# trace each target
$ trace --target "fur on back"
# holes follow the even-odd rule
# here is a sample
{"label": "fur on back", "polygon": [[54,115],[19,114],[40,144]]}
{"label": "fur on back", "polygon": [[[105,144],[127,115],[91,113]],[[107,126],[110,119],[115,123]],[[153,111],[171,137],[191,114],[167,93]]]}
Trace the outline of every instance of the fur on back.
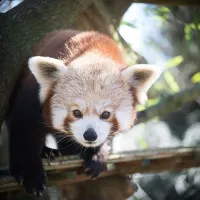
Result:
{"label": "fur on back", "polygon": [[86,53],[91,52],[98,52],[107,57],[111,58],[120,64],[125,66],[125,62],[117,46],[114,41],[107,36],[101,33],[93,31],[85,32],[81,32],[74,30],[60,30],[47,34],[33,49],[33,56],[46,56],[54,58],[58,58],[65,61],[66,66],[72,61]]}

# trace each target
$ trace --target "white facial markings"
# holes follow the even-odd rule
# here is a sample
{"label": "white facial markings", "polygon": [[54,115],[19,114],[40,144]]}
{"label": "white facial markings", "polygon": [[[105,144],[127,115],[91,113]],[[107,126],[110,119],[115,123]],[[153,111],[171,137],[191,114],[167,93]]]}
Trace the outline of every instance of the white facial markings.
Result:
{"label": "white facial markings", "polygon": [[39,97],[41,103],[43,103],[47,97],[48,91],[49,91],[49,87],[45,86],[47,87],[43,86],[44,87],[40,86]]}
{"label": "white facial markings", "polygon": [[64,120],[67,117],[68,113],[67,109],[63,107],[62,109],[62,107],[56,108],[52,107],[52,123],[53,127],[54,127],[59,130],[63,131],[64,127],[63,128]]}
{"label": "white facial markings", "polygon": [[[69,116],[69,129],[76,141],[84,146],[97,146],[103,143],[116,126],[116,130],[120,132],[128,130],[133,122],[133,109],[134,111],[133,96],[129,89],[130,87],[119,74],[115,68],[114,63],[106,63],[102,62],[89,66],[85,65],[79,68],[72,66],[68,69],[68,73],[66,73],[58,79],[55,86],[54,93],[51,99],[51,112],[52,124],[54,128],[62,132],[66,132],[64,129],[64,120]],[[96,141],[92,144],[88,144],[82,135],[90,128],[94,129],[97,135]],[[110,122],[99,118],[104,111],[111,112]],[[73,110],[79,110],[83,113],[83,118],[76,118],[73,114]],[[41,102],[47,95],[48,89],[47,91],[45,87],[40,95]],[[105,65],[110,67],[106,68]],[[117,129],[119,125],[119,131]]]}
{"label": "white facial markings", "polygon": [[131,94],[127,94],[126,98],[122,100],[120,105],[117,109],[115,113],[117,120],[119,124],[119,129],[121,130],[119,130],[120,132],[127,131],[129,128],[130,130],[130,125],[132,125],[133,121],[134,113],[133,108],[134,110],[133,106],[134,100]]}
{"label": "white facial markings", "polygon": [[55,137],[51,134],[50,133],[46,135],[45,142],[45,146],[52,149],[58,149],[57,141],[56,141]]}
{"label": "white facial markings", "polygon": [[94,116],[84,116],[83,118],[72,123],[71,124],[71,129],[74,136],[76,140],[82,144],[84,146],[92,146],[88,144],[87,144],[85,139],[83,137],[84,132],[89,128],[90,128],[94,129],[97,135],[97,138],[94,143],[93,146],[97,146],[103,143],[107,138],[110,132],[111,126],[112,126],[111,124],[100,119],[99,116],[92,115]]}
{"label": "white facial markings", "polygon": [[124,111],[122,107],[120,110],[119,108],[116,112],[116,117],[119,124],[120,132],[121,132],[125,131],[129,129],[132,121],[133,115],[133,108],[130,108],[129,111],[126,107]]}

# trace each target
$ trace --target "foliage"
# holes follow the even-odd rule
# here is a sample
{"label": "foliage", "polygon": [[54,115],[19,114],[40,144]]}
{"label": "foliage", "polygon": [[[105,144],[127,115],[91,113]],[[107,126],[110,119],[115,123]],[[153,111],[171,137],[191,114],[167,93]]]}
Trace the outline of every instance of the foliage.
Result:
{"label": "foliage", "polygon": [[190,40],[191,40],[193,30],[194,31],[200,31],[200,23],[194,24],[196,23],[188,23],[190,24],[185,24],[184,30],[185,36],[185,40],[189,41]]}
{"label": "foliage", "polygon": [[184,60],[183,56],[179,55],[180,56],[176,56],[172,58],[169,60],[168,61],[166,65],[166,66],[168,69],[176,67],[181,64]]}
{"label": "foliage", "polygon": [[[192,39],[194,40],[193,36],[198,36],[200,29],[200,14],[198,10],[193,10],[191,15],[182,16],[182,13],[187,12],[183,10],[185,9],[180,8],[161,6],[150,5],[145,7],[146,17],[152,17],[156,16],[156,18],[160,21],[162,26],[161,29],[164,30],[169,30],[173,31],[177,28],[181,28],[176,32],[180,37],[180,43],[175,43],[180,46],[174,48],[176,49],[182,46],[182,42],[189,41]],[[174,78],[174,72],[180,71],[178,69],[174,69],[181,66],[181,65],[185,66],[183,61],[188,59],[184,52],[184,49],[179,49],[180,54],[168,60],[165,66],[165,70],[162,77],[153,86],[150,90],[149,93],[150,98],[147,101],[146,105],[139,105],[137,109],[140,111],[143,110],[160,102],[162,98],[170,94],[174,94],[180,91],[180,87],[177,81],[175,76]],[[191,79],[192,83],[200,83],[200,73],[196,73]],[[134,23],[130,22],[122,21],[121,25],[125,25],[135,29]],[[156,40],[152,40],[147,44],[154,45],[154,50],[156,45]],[[165,44],[163,44],[163,49],[166,50]],[[164,29],[166,25],[168,28]],[[172,55],[176,53],[172,52]],[[166,34],[167,37],[171,37],[169,36]],[[189,47],[188,45],[188,50],[190,50]],[[167,22],[168,24],[164,23]]]}
{"label": "foliage", "polygon": [[170,9],[166,7],[162,6],[163,7],[159,7],[155,10],[152,12],[155,14],[155,18],[162,22],[166,22],[169,17]]}
{"label": "foliage", "polygon": [[121,20],[120,26],[121,25],[125,25],[131,28],[135,28],[137,27],[133,24],[135,23],[126,22],[128,21]]}
{"label": "foliage", "polygon": [[180,89],[172,74],[168,71],[167,70],[164,74],[164,76],[165,80],[168,85],[170,90],[171,90],[172,93],[175,93],[180,91]]}
{"label": "foliage", "polygon": [[173,11],[172,13],[172,9],[165,6],[150,6],[152,7],[147,7],[146,12],[147,14],[152,13],[155,15],[155,19],[159,21],[161,23],[158,25],[163,25],[164,22],[168,22],[173,21],[171,20],[178,22],[176,23],[180,23],[184,25],[184,30],[183,30],[185,35],[185,39],[186,41],[190,41],[192,37],[192,34],[196,32],[198,33],[200,30],[200,14],[198,11],[193,13],[193,16],[192,23],[190,23],[180,20],[175,17]]}
{"label": "foliage", "polygon": [[170,69],[173,68],[174,68],[180,65],[184,60],[183,56],[179,55],[174,57],[169,60],[168,61],[166,65],[166,71],[164,73],[164,77],[166,82],[169,87],[170,91],[171,89],[171,93],[172,93],[176,92],[175,93],[180,91],[180,89],[177,82],[176,81],[174,77],[170,72]]}
{"label": "foliage", "polygon": [[191,79],[193,83],[200,83],[200,72],[198,72],[194,74]]}

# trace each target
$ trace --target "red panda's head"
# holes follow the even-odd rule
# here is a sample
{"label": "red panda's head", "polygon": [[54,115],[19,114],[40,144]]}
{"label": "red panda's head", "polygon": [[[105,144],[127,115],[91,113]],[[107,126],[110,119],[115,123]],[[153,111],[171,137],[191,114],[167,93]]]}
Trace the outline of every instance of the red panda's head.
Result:
{"label": "red panda's head", "polygon": [[48,57],[43,57],[37,56],[29,59],[29,67],[40,86],[40,100],[43,105],[46,118],[49,124],[55,129],[61,132],[72,135],[75,140],[84,146],[93,147],[101,144],[111,135],[127,130],[133,126],[136,116],[136,104],[145,102],[147,98],[146,94],[149,88],[160,75],[160,71],[157,66],[145,65],[138,65],[132,66],[120,71],[117,63],[108,58],[104,59],[87,60],[81,59],[73,61],[68,67],[60,60]]}

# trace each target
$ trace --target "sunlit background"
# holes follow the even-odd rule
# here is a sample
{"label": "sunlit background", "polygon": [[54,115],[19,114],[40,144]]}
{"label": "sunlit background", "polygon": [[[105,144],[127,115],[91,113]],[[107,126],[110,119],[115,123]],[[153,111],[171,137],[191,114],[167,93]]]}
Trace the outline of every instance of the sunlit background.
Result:
{"label": "sunlit background", "polygon": [[[131,48],[145,58],[146,61],[151,64],[156,64],[164,69],[163,75],[151,90],[149,94],[150,98],[145,108],[140,106],[138,110],[142,110],[150,106],[155,105],[166,96],[170,94],[174,94],[192,86],[200,81],[200,48],[199,44],[200,38],[200,8],[190,8],[182,6],[174,7],[159,6],[143,4],[132,4],[125,14],[119,28],[119,32],[124,39]],[[125,135],[120,135],[114,140],[113,147],[113,151],[117,152],[126,150],[143,149],[154,147],[192,146],[200,143],[200,98],[190,103],[185,105],[177,111],[169,114],[165,117],[161,117],[149,120],[148,122],[137,125]],[[158,200],[171,199],[175,200],[182,199],[200,199],[199,193],[200,175],[198,169],[191,169],[182,173],[167,173],[142,175],[138,174],[133,176],[133,180],[138,180],[141,189],[134,195],[133,199]]]}

